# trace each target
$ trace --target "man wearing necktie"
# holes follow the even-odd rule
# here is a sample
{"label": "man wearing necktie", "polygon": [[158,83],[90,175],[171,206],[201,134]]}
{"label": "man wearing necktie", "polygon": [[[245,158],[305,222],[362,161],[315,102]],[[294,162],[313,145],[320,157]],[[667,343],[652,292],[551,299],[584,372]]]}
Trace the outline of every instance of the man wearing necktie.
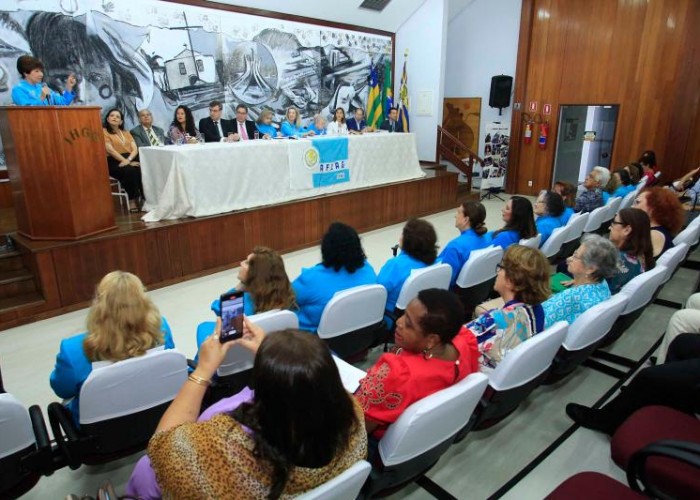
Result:
{"label": "man wearing necktie", "polygon": [[229,120],[222,118],[222,113],[223,105],[218,101],[212,101],[209,105],[209,117],[199,120],[199,130],[204,136],[206,142],[230,142],[233,140],[230,135],[235,134],[236,130],[234,124]]}
{"label": "man wearing necktie", "polygon": [[165,137],[164,130],[161,128],[153,125],[153,116],[149,109],[144,109],[139,111],[138,115],[140,125],[135,127],[130,131],[138,147],[161,146],[165,144]]}
{"label": "man wearing necktie", "polygon": [[253,121],[247,119],[248,115],[248,110],[247,106],[243,104],[239,104],[236,108],[236,119],[234,123],[236,133],[233,134],[232,139],[234,141],[247,140],[251,140],[255,138],[256,127]]}
{"label": "man wearing necktie", "polygon": [[388,118],[383,121],[380,127],[380,130],[384,130],[390,132],[403,132],[402,128],[399,126],[398,119],[398,108],[391,107],[390,109]]}

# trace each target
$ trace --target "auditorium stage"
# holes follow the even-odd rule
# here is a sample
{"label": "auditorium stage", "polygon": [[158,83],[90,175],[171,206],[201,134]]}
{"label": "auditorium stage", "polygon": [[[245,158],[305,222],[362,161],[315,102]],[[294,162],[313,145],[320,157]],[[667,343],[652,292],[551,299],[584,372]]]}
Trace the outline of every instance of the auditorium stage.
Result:
{"label": "auditorium stage", "polygon": [[12,214],[0,214],[0,234],[10,233],[17,251],[0,253],[0,330],[42,319],[85,307],[91,299],[97,282],[108,272],[117,269],[133,272],[151,289],[168,285],[237,266],[256,245],[265,245],[284,253],[318,244],[327,226],[334,221],[342,221],[363,232],[402,222],[409,218],[427,215],[454,207],[458,197],[457,174],[427,169],[425,178],[394,183],[213,216],[144,223],[139,216],[122,212],[115,201],[117,229],[76,241],[34,241],[16,234]]}

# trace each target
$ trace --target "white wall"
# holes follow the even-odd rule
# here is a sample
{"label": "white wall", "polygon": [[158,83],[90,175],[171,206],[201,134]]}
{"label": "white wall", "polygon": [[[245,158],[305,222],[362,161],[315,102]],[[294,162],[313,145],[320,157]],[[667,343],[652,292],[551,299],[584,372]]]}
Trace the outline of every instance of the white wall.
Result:
{"label": "white wall", "polygon": [[488,107],[491,77],[502,74],[518,78],[515,74],[522,0],[474,0],[457,12],[450,12],[450,20],[448,25],[444,97],[481,97],[481,120],[479,134],[479,149],[476,154],[483,156],[486,123],[497,121],[510,124],[512,104],[511,94],[511,107],[503,109],[500,117],[497,108]]}
{"label": "white wall", "polygon": [[[444,95],[446,50],[447,38],[447,0],[428,0],[396,31],[396,64],[394,78],[394,98],[398,99],[405,50],[409,51],[407,64],[408,86],[410,101],[410,131],[415,133],[418,156],[420,160],[435,161],[437,127],[442,121],[442,103]],[[432,100],[429,113],[424,116],[417,116],[418,92],[432,91]]]}

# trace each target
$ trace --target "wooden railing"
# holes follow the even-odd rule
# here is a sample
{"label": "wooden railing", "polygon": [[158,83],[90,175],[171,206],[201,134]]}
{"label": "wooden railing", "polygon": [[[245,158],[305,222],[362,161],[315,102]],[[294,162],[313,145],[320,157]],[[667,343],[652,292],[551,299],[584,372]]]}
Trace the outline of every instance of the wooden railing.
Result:
{"label": "wooden railing", "polygon": [[[439,125],[438,124],[437,129],[436,156],[436,163],[440,163],[443,158],[456,166],[467,178],[467,189],[471,191],[472,183],[472,174],[474,162],[478,162],[483,167],[485,162],[473,152],[463,143],[457,138]],[[466,151],[466,156],[458,153],[459,150]]]}

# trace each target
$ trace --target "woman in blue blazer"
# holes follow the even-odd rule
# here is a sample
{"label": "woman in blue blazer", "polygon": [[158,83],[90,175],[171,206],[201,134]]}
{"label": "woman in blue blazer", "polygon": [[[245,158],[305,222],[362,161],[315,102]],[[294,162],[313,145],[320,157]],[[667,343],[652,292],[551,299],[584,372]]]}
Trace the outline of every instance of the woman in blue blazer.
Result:
{"label": "woman in blue blazer", "polygon": [[79,396],[81,387],[92,371],[92,363],[96,361],[120,361],[145,354],[149,349],[162,345],[167,349],[175,348],[169,325],[145,292],[144,286],[137,276],[123,271],[115,271],[106,275],[99,284],[87,320],[88,332],[62,340],[54,369],[50,377],[50,385],[58,397],[65,399],[72,398],[67,405],[73,416],[75,423],[79,423]]}
{"label": "woman in blue blazer", "polygon": [[544,190],[540,192],[535,204],[534,211],[537,216],[536,223],[537,230],[541,235],[540,247],[544,244],[551,235],[554,230],[564,225],[561,217],[565,210],[565,206],[562,198],[557,192]]}
{"label": "woman in blue blazer", "polygon": [[315,332],[318,327],[324,308],[336,292],[361,285],[377,284],[377,277],[373,268],[367,261],[357,233],[353,228],[343,223],[335,222],[330,225],[328,230],[324,236],[321,244],[322,262],[312,267],[302,269],[300,276],[296,278],[292,284],[296,297],[297,304],[299,308],[296,312],[299,319],[299,327],[304,330]]}
{"label": "woman in blue blazer", "polygon": [[502,216],[505,226],[491,234],[492,239],[491,244],[499,246],[505,250],[511,245],[518,244],[520,240],[532,238],[537,235],[532,204],[528,199],[521,196],[512,196],[506,203],[502,211]]}

